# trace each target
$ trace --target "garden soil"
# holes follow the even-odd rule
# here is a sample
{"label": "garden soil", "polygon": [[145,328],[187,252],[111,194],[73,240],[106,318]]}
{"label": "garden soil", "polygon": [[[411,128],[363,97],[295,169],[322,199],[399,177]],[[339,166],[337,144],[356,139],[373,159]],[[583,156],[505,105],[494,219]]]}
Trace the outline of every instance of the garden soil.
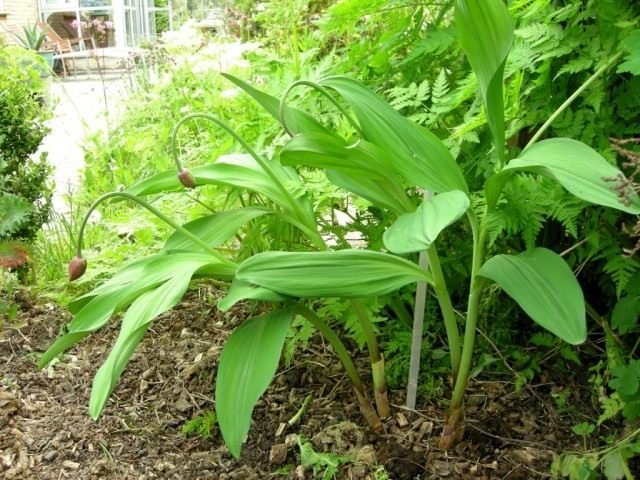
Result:
{"label": "garden soil", "polygon": [[[468,424],[465,440],[452,451],[446,453],[436,448],[444,414],[442,404],[419,403],[417,412],[402,408],[402,392],[392,392],[393,416],[385,422],[385,433],[376,435],[366,429],[343,369],[321,337],[314,337],[307,349],[298,349],[291,367],[281,366],[274,382],[255,408],[253,424],[239,461],[230,456],[215,426],[209,438],[183,434],[184,423],[213,407],[214,380],[221,348],[232,329],[249,314],[240,307],[222,315],[215,307],[217,292],[207,287],[189,296],[183,303],[156,320],[137,350],[99,420],[92,421],[87,412],[92,379],[118,334],[118,320],[92,335],[40,372],[35,365],[40,353],[50,345],[70,316],[57,306],[19,297],[21,312],[17,319],[0,327],[0,479],[239,479],[322,479],[325,467],[304,466],[298,441],[307,441],[317,453],[331,453],[349,459],[338,469],[337,479],[380,479],[379,467],[383,465],[391,479],[546,479],[554,452],[580,448],[569,428],[572,423],[553,408],[553,382],[531,385],[516,393],[512,384],[498,381],[473,381],[467,399]],[[572,401],[580,403],[582,385],[571,385]],[[291,422],[309,394],[311,399],[298,422]],[[360,360],[362,378],[367,378],[365,355]]]}

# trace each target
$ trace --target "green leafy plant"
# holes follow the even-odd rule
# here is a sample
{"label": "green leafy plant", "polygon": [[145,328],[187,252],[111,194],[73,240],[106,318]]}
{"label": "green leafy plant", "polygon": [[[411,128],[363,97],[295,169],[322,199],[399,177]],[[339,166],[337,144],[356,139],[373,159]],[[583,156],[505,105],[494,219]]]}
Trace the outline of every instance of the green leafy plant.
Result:
{"label": "green leafy plant", "polygon": [[300,450],[301,464],[305,467],[311,467],[313,478],[325,480],[332,480],[338,472],[338,468],[343,464],[352,461],[348,456],[342,456],[330,453],[320,453],[315,450],[310,442],[299,436],[298,439],[298,445]]}
{"label": "green leafy plant", "polygon": [[0,123],[3,127],[0,137],[0,240],[18,239],[32,241],[42,226],[48,219],[51,207],[52,188],[49,181],[51,169],[46,160],[46,154],[35,156],[38,147],[49,130],[45,123],[52,113],[49,106],[41,104],[42,96],[46,91],[46,85],[40,77],[41,60],[36,54],[17,47],[0,47]]}
{"label": "green leafy plant", "polygon": [[[69,305],[75,316],[65,332],[41,357],[41,367],[81,339],[104,325],[113,314],[126,308],[119,337],[95,377],[89,411],[94,418],[99,416],[134,350],[155,317],[178,303],[193,279],[206,278],[232,282],[226,297],[218,305],[224,310],[245,299],[270,303],[273,308],[244,322],[231,336],[223,348],[216,385],[216,413],[223,438],[232,454],[238,457],[249,428],[253,407],[274,376],[292,319],[301,315],[328,339],[350,378],[363,415],[373,429],[381,429],[380,417],[388,415],[383,359],[363,299],[389,294],[415,282],[426,282],[435,290],[445,327],[452,369],[453,393],[440,446],[450,449],[464,434],[464,393],[472,370],[474,345],[484,287],[493,280],[536,322],[568,343],[579,344],[586,338],[585,304],[581,288],[570,267],[556,252],[532,245],[524,252],[497,254],[490,249],[488,218],[506,199],[502,192],[523,175],[540,175],[555,181],[580,200],[632,213],[640,213],[640,201],[633,191],[623,203],[610,180],[623,175],[586,144],[565,137],[539,140],[557,114],[551,117],[523,150],[508,161],[504,120],[503,75],[513,36],[512,20],[501,0],[459,0],[455,9],[459,40],[476,75],[492,140],[493,169],[486,182],[473,192],[447,146],[433,134],[408,120],[357,81],[341,76],[326,77],[318,82],[300,81],[291,85],[280,101],[227,74],[227,78],[243,89],[279,121],[291,138],[276,158],[265,159],[225,123],[210,114],[191,114],[179,121],[173,132],[173,155],[177,169],[152,176],[121,192],[108,193],[94,202],[81,226],[76,255],[69,267],[72,280],[87,268],[81,250],[86,219],[102,202],[114,198],[130,200],[148,210],[175,230],[159,253],[132,262],[106,282]],[[292,166],[322,169],[331,183],[369,202],[381,214],[377,217],[382,235],[378,250],[345,248],[331,251],[327,246],[302,176]],[[242,197],[242,207],[206,216],[180,226],[142,197],[201,187],[207,185],[232,187]],[[325,297],[347,298],[360,324],[370,356],[376,409],[372,408],[352,358],[337,334],[313,308],[313,301]],[[233,137],[248,154],[219,157],[215,162],[188,170],[180,162],[175,140],[180,126],[197,118],[209,120]],[[459,328],[437,247],[448,228],[455,224],[464,231],[473,252],[468,274],[469,287],[463,335]],[[246,226],[262,221],[287,223],[296,233],[288,251],[266,251],[245,258],[222,246],[243,238]],[[306,85],[321,93],[345,116],[353,134],[342,135],[320,124],[314,117],[286,104],[293,89]],[[426,251],[428,269],[402,257]],[[600,77],[619,57],[600,68],[593,77]],[[422,201],[421,190],[435,193]]]}
{"label": "green leafy plant", "polygon": [[[560,256],[545,248],[533,248],[519,255],[496,255],[485,261],[487,245],[487,217],[497,206],[506,184],[522,172],[544,175],[553,179],[580,199],[636,214],[640,206],[636,195],[628,206],[622,203],[608,179],[621,174],[592,149],[578,141],[562,138],[537,141],[553,119],[543,126],[518,158],[506,163],[503,114],[502,75],[512,40],[512,24],[504,5],[498,1],[481,5],[476,2],[457,2],[456,17],[461,43],[478,78],[495,149],[496,171],[484,187],[484,211],[479,215],[471,210],[468,189],[460,171],[442,144],[427,134],[418,135],[414,127],[385,104],[352,81],[338,77],[330,77],[316,85],[305,82],[326,95],[328,89],[336,92],[349,104],[359,122],[352,121],[361,138],[351,145],[329,134],[313,131],[296,135],[284,148],[280,158],[283,163],[325,168],[331,181],[377,204],[403,214],[385,231],[384,242],[390,252],[401,254],[428,250],[432,277],[425,279],[435,286],[447,329],[455,385],[448,421],[441,444],[446,449],[461,438],[464,423],[463,396],[470,371],[479,299],[487,279],[496,282],[538,323],[569,343],[581,343],[586,336],[584,299],[579,285],[570,269]],[[335,264],[322,257],[322,271],[307,261],[313,254],[260,254],[239,266],[235,281],[247,281],[258,287],[293,296],[308,296],[307,291],[295,284],[300,277],[317,280],[314,286],[322,285],[322,296],[356,296],[339,283],[329,284],[332,280],[347,280],[344,275],[336,276],[331,267],[348,269],[350,265],[338,258],[340,252],[334,252]],[[448,225],[467,215],[474,242],[471,281],[463,346],[433,242]],[[404,213],[396,195],[382,195],[393,186],[394,173],[412,184],[438,193],[415,211]],[[374,181],[381,170],[386,173],[384,187]],[[366,187],[362,178],[372,179]],[[280,262],[285,257],[291,264]],[[602,75],[603,67],[594,77]],[[369,290],[368,295],[380,292]]]}
{"label": "green leafy plant", "polygon": [[182,429],[182,433],[187,436],[194,435],[207,439],[211,439],[217,422],[216,416],[213,411],[208,410],[184,423]]}
{"label": "green leafy plant", "polygon": [[[602,473],[607,480],[634,480],[634,474],[629,464],[629,460],[640,453],[640,444],[638,440],[640,430],[635,430],[619,440],[610,446],[585,452],[577,452],[565,453],[556,457],[551,466],[551,473],[554,478],[568,478],[572,480],[594,479],[599,478],[598,472]],[[580,429],[578,434],[588,434],[589,426],[584,429]],[[585,423],[585,425],[594,425]]]}
{"label": "green leafy plant", "polygon": [[28,50],[39,51],[46,37],[39,27],[35,24],[31,25],[26,25],[22,27],[23,35],[18,35],[11,32],[11,34],[18,43]]}

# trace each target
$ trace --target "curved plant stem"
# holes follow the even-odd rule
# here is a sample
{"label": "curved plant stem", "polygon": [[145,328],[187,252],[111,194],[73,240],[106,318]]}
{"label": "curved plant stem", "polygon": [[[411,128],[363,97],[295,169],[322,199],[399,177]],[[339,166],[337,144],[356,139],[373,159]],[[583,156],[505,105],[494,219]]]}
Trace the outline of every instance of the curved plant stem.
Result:
{"label": "curved plant stem", "polygon": [[551,125],[577,97],[608,69],[617,62],[623,52],[619,52],[612,57],[608,62],[601,67],[590,77],[554,112],[540,128],[527,144],[524,149],[525,150],[535,143]]}
{"label": "curved plant stem", "polygon": [[160,211],[139,197],[126,192],[111,192],[101,196],[92,203],[81,223],[76,245],[76,254],[81,257],[82,242],[86,225],[91,214],[97,207],[101,203],[111,198],[120,197],[134,202],[141,206],[149,211],[161,220],[202,248],[208,253],[215,257],[223,264],[236,266],[236,264],[222,256],[214,249],[208,245],[201,239],[181,226],[176,223]]}
{"label": "curved plant stem", "polygon": [[375,430],[382,430],[382,425],[378,416],[367,398],[363,384],[355,366],[344,344],[333,330],[329,326],[326,322],[319,317],[315,312],[299,304],[294,311],[308,320],[325,338],[331,345],[344,367],[347,374],[352,382],[359,404],[362,413],[370,426]]}
{"label": "curved plant stem", "polygon": [[363,332],[369,353],[372,370],[372,374],[374,390],[374,397],[379,417],[385,418],[390,416],[390,412],[384,368],[384,358],[380,352],[379,346],[375,332],[369,316],[360,300],[353,299],[351,303],[360,325]]}
{"label": "curved plant stem", "polygon": [[[293,211],[301,222],[307,224],[304,233],[310,236],[314,244],[323,243],[321,235],[315,229],[315,224],[311,225],[308,218],[313,218],[315,223],[315,215],[308,216],[300,206],[300,202],[291,195],[291,190],[284,185],[273,171],[269,163],[256,153],[246,141],[232,128],[226,123],[214,115],[202,112],[196,112],[185,116],[178,121],[173,129],[171,136],[171,154],[178,170],[181,171],[183,167],[180,161],[177,144],[177,136],[181,126],[186,122],[195,118],[202,118],[216,124],[237,141],[242,147],[260,166],[264,172],[287,200],[287,207]],[[302,222],[303,219],[308,222]]]}
{"label": "curved plant stem", "polygon": [[302,85],[308,86],[316,90],[324,96],[339,110],[358,133],[360,136],[362,133],[359,124],[353,119],[342,105],[336,100],[334,96],[329,93],[327,89],[314,82],[305,80],[299,80],[289,85],[289,86],[283,95],[280,102],[279,111],[280,122],[287,133],[293,137],[295,134],[291,131],[286,123],[285,108],[286,110],[286,101],[289,94],[295,87]]}

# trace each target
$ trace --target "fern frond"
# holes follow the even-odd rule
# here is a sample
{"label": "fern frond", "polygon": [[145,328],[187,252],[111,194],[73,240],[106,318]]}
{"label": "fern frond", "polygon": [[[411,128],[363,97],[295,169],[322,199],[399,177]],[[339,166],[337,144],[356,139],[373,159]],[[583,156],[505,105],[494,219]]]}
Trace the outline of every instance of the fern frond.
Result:
{"label": "fern frond", "polygon": [[434,30],[428,31],[425,36],[413,44],[409,54],[396,64],[396,67],[399,67],[417,62],[423,57],[430,55],[436,55],[442,53],[448,49],[455,40],[455,36],[450,28]]}
{"label": "fern frond", "polygon": [[571,60],[564,65],[555,76],[554,80],[566,73],[573,74],[589,69],[593,65],[593,61],[591,58],[580,56]]}
{"label": "fern frond", "polygon": [[449,92],[449,86],[446,72],[444,68],[440,70],[440,71],[431,89],[431,111],[437,114],[441,114],[450,111],[450,105],[446,105],[445,97]]}
{"label": "fern frond", "polygon": [[615,246],[602,253],[602,256],[607,259],[602,271],[610,275],[616,287],[616,294],[619,298],[630,280],[636,272],[640,271],[640,261],[633,257],[626,256],[620,247]]}
{"label": "fern frond", "polygon": [[389,98],[389,101],[392,107],[397,110],[402,110],[406,108],[419,108],[428,100],[430,91],[430,85],[428,80],[424,80],[420,84],[412,83],[405,87],[396,87],[389,89],[386,93]]}

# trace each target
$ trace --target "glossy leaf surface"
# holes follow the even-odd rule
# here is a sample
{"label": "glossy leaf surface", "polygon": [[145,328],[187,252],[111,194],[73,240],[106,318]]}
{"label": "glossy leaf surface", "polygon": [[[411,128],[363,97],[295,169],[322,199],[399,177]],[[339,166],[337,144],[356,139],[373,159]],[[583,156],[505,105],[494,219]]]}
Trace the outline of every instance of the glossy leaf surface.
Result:
{"label": "glossy leaf surface", "polygon": [[284,165],[304,165],[309,167],[325,169],[331,182],[370,201],[375,205],[400,213],[410,211],[413,207],[405,192],[400,178],[396,173],[386,152],[363,139],[353,146],[349,146],[344,140],[334,135],[314,133],[297,135],[285,146],[281,153],[281,160]]}
{"label": "glossy leaf surface", "polygon": [[222,311],[227,311],[238,302],[245,299],[266,301],[269,302],[284,302],[292,300],[292,298],[275,292],[263,287],[258,286],[236,279],[235,279],[229,288],[226,295],[218,303],[218,308]]}
{"label": "glossy leaf surface", "polygon": [[75,300],[69,307],[75,317],[67,326],[67,332],[56,340],[41,357],[38,366],[43,367],[54,358],[94,331],[102,327],[116,313],[129,305],[142,294],[168,281],[183,268],[189,267],[193,272],[222,279],[231,279],[236,268],[221,264],[219,260],[205,253],[176,252],[170,254],[164,253],[151,256],[129,264],[109,280],[89,293]]}
{"label": "glossy leaf surface", "polygon": [[194,266],[176,269],[172,278],[157,288],[144,293],[132,303],[123,318],[120,333],[109,355],[103,364],[98,370],[94,378],[89,407],[89,413],[95,420],[99,417],[109,397],[116,385],[129,360],[154,318],[176,305],[182,298],[191,280]]}

